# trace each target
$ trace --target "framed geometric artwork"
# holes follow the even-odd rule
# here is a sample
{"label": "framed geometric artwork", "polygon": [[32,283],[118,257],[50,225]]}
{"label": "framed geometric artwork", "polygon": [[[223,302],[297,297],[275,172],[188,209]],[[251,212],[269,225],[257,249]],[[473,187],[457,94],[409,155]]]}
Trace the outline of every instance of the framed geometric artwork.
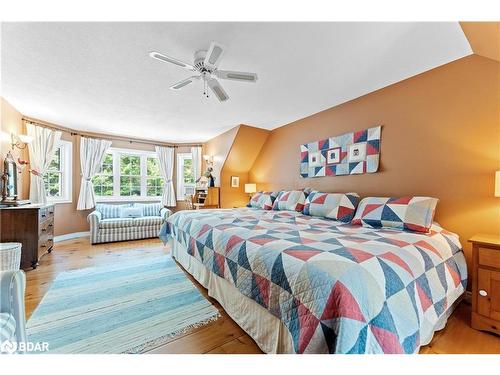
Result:
{"label": "framed geometric artwork", "polygon": [[341,147],[338,147],[334,148],[327,150],[327,157],[326,155],[327,160],[326,163],[329,164],[336,164],[340,163],[341,159]]}
{"label": "framed geometric artwork", "polygon": [[372,173],[377,172],[379,166],[381,131],[381,126],[377,126],[368,129],[344,134],[317,141],[300,145],[300,174],[302,178],[312,177],[333,176],[355,174]]}

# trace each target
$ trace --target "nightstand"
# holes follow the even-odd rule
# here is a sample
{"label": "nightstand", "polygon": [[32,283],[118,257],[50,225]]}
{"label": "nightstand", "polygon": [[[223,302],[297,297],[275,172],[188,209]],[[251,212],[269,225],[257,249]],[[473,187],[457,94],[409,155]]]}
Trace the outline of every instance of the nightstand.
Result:
{"label": "nightstand", "polygon": [[477,234],[468,241],[472,243],[473,250],[472,257],[472,311],[471,326],[475,329],[489,331],[500,335],[500,235],[489,235]]}

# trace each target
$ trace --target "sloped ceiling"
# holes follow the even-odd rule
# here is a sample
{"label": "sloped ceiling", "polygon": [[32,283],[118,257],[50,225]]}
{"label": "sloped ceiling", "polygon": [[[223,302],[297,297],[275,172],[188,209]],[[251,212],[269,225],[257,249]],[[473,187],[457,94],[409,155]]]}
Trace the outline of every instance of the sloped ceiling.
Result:
{"label": "sloped ceiling", "polygon": [[[1,87],[3,96],[25,115],[79,130],[173,142],[205,141],[241,123],[272,129],[363,95],[472,53],[459,23],[182,23],[2,23]],[[222,105],[214,98],[203,98],[201,83],[187,87],[179,92],[170,91],[170,85],[189,76],[189,71],[149,58],[148,52],[156,50],[190,62],[194,51],[207,48],[212,39],[226,46],[226,53],[220,65],[221,69],[258,72],[259,80],[256,85],[229,81],[223,83],[231,99]]]}
{"label": "sloped ceiling", "polygon": [[474,53],[500,62],[500,22],[461,22],[460,24],[469,42]]}

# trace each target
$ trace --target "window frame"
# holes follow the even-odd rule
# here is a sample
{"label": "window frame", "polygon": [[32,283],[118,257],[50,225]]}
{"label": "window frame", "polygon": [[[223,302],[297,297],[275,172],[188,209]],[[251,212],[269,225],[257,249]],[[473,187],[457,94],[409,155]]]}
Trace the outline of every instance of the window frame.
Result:
{"label": "window frame", "polygon": [[[192,159],[192,153],[188,152],[181,153],[177,153],[176,162],[177,187],[176,192],[176,197],[177,201],[185,201],[185,189],[186,185],[183,178],[184,174],[183,172],[184,164],[185,159]],[[187,184],[192,186],[195,190],[196,186],[196,182],[192,184]]]}
{"label": "window frame", "polygon": [[[60,167],[59,172],[61,175],[61,181],[60,185],[61,189],[61,195],[56,197],[52,196],[46,195],[47,202],[56,204],[61,203],[72,203],[72,189],[73,175],[72,171],[73,143],[70,141],[63,140],[59,140],[56,148],[60,150]],[[49,173],[48,169],[45,173]]]}
{"label": "window frame", "polygon": [[[158,159],[157,155],[155,151],[148,151],[124,148],[110,147],[107,152],[113,154],[113,195],[109,196],[101,196],[95,195],[96,202],[160,202],[162,197],[160,196],[147,196],[147,166],[146,159],[149,157],[153,157]],[[120,176],[121,178],[120,161],[121,155],[138,156],[140,157],[140,196],[121,196],[120,193]]]}

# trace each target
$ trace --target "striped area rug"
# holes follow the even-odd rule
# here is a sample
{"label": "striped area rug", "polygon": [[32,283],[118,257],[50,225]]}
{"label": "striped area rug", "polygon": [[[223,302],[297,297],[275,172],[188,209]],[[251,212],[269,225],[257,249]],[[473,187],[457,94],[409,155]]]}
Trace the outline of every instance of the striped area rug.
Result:
{"label": "striped area rug", "polygon": [[49,353],[142,353],[171,340],[175,336],[186,332],[193,328],[217,319],[220,313],[196,288],[170,256],[163,257],[124,264],[102,267],[89,268],[61,273],[55,280],[27,323],[28,340],[32,342],[49,342]]}

